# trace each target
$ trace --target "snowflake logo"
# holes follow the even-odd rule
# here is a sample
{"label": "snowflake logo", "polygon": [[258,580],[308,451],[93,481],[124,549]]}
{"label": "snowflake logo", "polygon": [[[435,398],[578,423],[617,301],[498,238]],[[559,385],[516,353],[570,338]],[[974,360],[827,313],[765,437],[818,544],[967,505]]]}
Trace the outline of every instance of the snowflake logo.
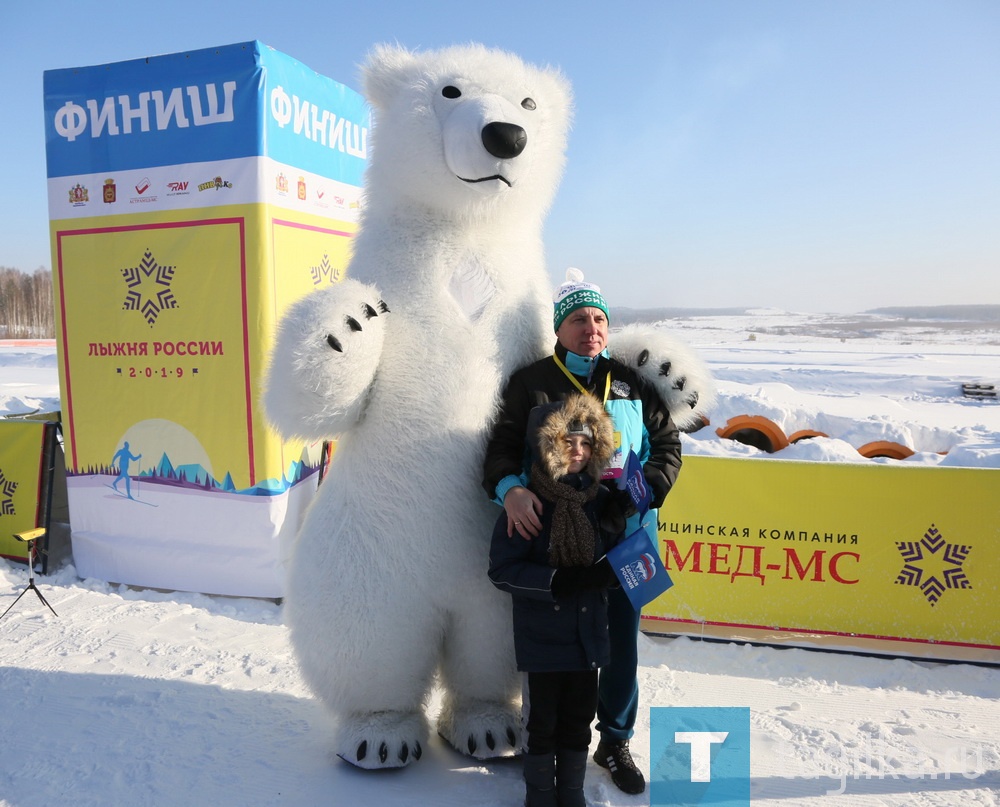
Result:
{"label": "snowflake logo", "polygon": [[896,542],[904,561],[903,569],[895,580],[896,584],[909,585],[919,587],[931,606],[935,606],[947,589],[972,589],[971,585],[962,566],[971,550],[971,546],[947,543],[933,523],[919,542]]}
{"label": "snowflake logo", "polygon": [[327,254],[324,254],[322,260],[319,265],[310,267],[310,271],[313,284],[317,286],[323,283],[324,279],[331,283],[339,281],[341,274],[341,270],[331,265]]}
{"label": "snowflake logo", "polygon": [[16,514],[14,506],[13,496],[18,484],[18,483],[6,478],[1,468],[0,471],[0,515],[7,516],[12,516]]}
{"label": "snowflake logo", "polygon": [[122,308],[127,311],[139,311],[152,329],[161,311],[178,307],[176,300],[170,287],[175,270],[175,266],[163,266],[158,263],[150,251],[147,249],[139,266],[127,268],[121,270],[128,289]]}

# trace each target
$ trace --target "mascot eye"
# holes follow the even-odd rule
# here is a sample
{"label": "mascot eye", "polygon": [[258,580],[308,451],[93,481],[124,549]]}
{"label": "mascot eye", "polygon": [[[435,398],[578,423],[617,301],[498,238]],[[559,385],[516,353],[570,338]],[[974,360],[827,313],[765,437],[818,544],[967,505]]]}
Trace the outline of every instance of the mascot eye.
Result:
{"label": "mascot eye", "polygon": [[455,99],[460,97],[462,93],[458,88],[452,85],[448,85],[443,88],[441,92],[444,97],[451,99]]}
{"label": "mascot eye", "polygon": [[536,110],[536,103],[532,98],[528,97],[522,100],[521,105],[524,109],[529,110]]}

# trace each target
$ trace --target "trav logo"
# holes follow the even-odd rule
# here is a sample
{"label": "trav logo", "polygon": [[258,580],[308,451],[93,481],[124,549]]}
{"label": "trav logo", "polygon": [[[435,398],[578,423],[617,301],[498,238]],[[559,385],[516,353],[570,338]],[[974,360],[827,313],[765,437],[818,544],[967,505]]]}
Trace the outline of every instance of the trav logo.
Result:
{"label": "trav logo", "polygon": [[116,202],[116,185],[113,178],[109,178],[105,180],[103,188],[103,199],[104,203],[112,204]]}
{"label": "trav logo", "polygon": [[217,176],[212,180],[199,184],[198,187],[199,192],[210,189],[213,189],[217,190],[222,188],[231,189],[233,186],[231,182],[223,180],[221,176]]}
{"label": "trav logo", "polygon": [[965,560],[971,550],[971,546],[947,543],[933,523],[919,542],[896,542],[904,561],[904,567],[895,580],[896,584],[915,586],[919,588],[933,608],[947,589],[971,589],[972,585],[962,568]]}
{"label": "trav logo", "polygon": [[188,181],[175,181],[167,183],[168,192],[167,196],[184,195],[188,195],[189,193],[188,189],[189,183]]}
{"label": "trav logo", "polygon": [[2,469],[0,469],[0,515],[5,516],[11,516],[16,515],[15,510],[13,496],[19,483],[7,479],[4,474]]}
{"label": "trav logo", "polygon": [[750,803],[750,708],[652,707],[650,711],[650,806],[711,804],[732,807],[748,807]]}
{"label": "trav logo", "polygon": [[78,183],[69,189],[69,201],[73,207],[83,206],[89,202],[89,193],[87,188]]}

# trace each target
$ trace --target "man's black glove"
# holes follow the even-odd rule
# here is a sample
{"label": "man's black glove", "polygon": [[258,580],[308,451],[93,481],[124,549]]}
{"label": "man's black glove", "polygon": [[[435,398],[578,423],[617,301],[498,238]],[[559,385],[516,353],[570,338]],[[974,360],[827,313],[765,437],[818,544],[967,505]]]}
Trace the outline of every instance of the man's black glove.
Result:
{"label": "man's black glove", "polygon": [[[627,517],[617,499],[614,495],[605,497],[604,505],[599,514],[599,526],[601,530],[611,535],[617,536],[623,534],[626,528],[626,519]],[[629,503],[631,506],[631,498],[629,498]],[[631,511],[635,511],[634,505]]]}
{"label": "man's black glove", "polygon": [[628,489],[620,490],[616,488],[612,491],[616,503],[625,518],[629,518],[637,512],[636,506]]}
{"label": "man's black glove", "polygon": [[552,579],[551,588],[553,596],[558,599],[589,591],[598,591],[609,587],[617,582],[617,578],[608,560],[604,557],[592,566],[586,567],[562,567],[557,569]]}

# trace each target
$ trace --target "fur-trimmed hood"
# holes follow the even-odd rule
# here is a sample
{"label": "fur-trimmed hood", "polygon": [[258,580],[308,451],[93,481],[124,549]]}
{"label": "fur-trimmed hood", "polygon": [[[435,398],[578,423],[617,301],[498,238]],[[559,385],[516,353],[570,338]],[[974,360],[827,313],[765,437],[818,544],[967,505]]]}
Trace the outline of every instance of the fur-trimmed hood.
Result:
{"label": "fur-trimmed hood", "polygon": [[592,479],[599,480],[614,452],[614,431],[611,418],[600,402],[590,395],[574,394],[552,410],[538,428],[535,442],[538,450],[538,461],[553,479],[558,479],[568,473],[569,462],[564,441],[571,423],[578,422],[587,425],[594,435],[591,440],[592,455],[586,470]]}

